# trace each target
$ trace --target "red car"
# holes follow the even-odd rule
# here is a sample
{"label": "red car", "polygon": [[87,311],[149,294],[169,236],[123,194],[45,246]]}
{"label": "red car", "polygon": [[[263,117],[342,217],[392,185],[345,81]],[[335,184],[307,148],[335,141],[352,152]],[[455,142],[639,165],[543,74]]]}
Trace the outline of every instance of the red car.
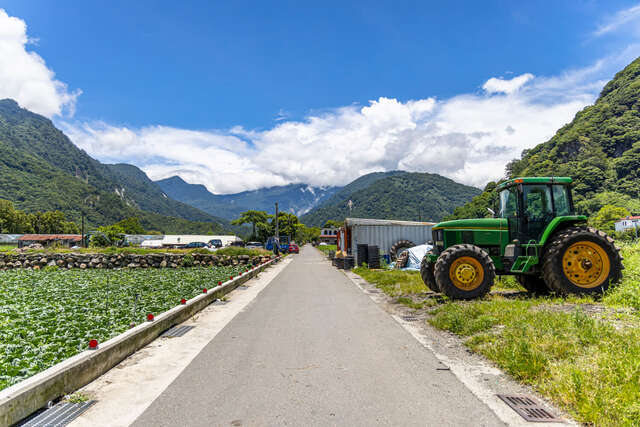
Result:
{"label": "red car", "polygon": [[299,252],[299,248],[297,244],[292,242],[292,243],[289,244],[289,253],[294,253],[298,254]]}

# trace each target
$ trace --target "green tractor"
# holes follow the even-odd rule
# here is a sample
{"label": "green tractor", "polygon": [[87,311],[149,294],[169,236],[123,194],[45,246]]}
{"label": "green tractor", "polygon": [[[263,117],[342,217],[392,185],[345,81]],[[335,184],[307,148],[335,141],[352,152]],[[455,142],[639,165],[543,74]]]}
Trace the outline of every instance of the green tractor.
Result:
{"label": "green tractor", "polygon": [[621,278],[623,268],[619,251],[611,238],[601,231],[586,226],[587,216],[575,215],[571,191],[571,177],[526,177],[508,180],[497,187],[499,194],[499,211],[497,215],[489,209],[495,218],[455,220],[438,223],[433,228],[433,249],[426,254],[421,263],[421,275],[426,285],[435,292],[441,292],[453,299],[469,299],[481,297],[490,291],[496,275],[515,275],[519,283],[530,292],[567,294],[572,293],[601,293]]}

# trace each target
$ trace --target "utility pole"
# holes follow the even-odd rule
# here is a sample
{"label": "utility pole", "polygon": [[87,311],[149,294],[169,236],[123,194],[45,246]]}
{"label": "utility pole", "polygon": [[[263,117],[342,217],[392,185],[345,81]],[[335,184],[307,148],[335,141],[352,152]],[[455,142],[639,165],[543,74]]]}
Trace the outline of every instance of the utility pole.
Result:
{"label": "utility pole", "polygon": [[85,235],[85,216],[84,211],[82,211],[81,228],[81,246],[84,248],[86,248]]}
{"label": "utility pole", "polygon": [[275,206],[275,236],[278,240],[279,238],[279,232],[278,215],[279,213],[278,208],[278,204],[276,201]]}

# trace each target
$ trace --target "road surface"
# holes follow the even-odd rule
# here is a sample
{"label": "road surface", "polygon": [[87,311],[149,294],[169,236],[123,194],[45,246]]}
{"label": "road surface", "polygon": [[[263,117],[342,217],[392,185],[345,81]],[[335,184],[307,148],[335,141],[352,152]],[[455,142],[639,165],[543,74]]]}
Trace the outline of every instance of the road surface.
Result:
{"label": "road surface", "polygon": [[329,265],[315,248],[305,246],[290,265],[215,337],[175,380],[135,421],[134,426],[290,425],[297,426],[320,425],[366,425],[495,426],[504,424],[449,371],[445,370],[437,359],[339,271]]}

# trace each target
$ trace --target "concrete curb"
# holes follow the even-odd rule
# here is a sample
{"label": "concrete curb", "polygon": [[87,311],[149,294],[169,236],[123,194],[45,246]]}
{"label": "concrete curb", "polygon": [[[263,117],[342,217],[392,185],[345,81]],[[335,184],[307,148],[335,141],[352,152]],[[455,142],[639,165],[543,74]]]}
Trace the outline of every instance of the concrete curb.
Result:
{"label": "concrete curb", "polygon": [[0,392],[0,425],[12,425],[45,406],[48,402],[75,391],[102,375],[126,358],[151,342],[167,329],[188,319],[220,297],[227,294],[255,276],[273,263],[278,262],[279,257],[251,269],[250,271],[211,289],[207,292],[188,300],[186,304],[177,306],[157,316],[154,321],[141,324],[101,344],[97,350],[87,350]]}

